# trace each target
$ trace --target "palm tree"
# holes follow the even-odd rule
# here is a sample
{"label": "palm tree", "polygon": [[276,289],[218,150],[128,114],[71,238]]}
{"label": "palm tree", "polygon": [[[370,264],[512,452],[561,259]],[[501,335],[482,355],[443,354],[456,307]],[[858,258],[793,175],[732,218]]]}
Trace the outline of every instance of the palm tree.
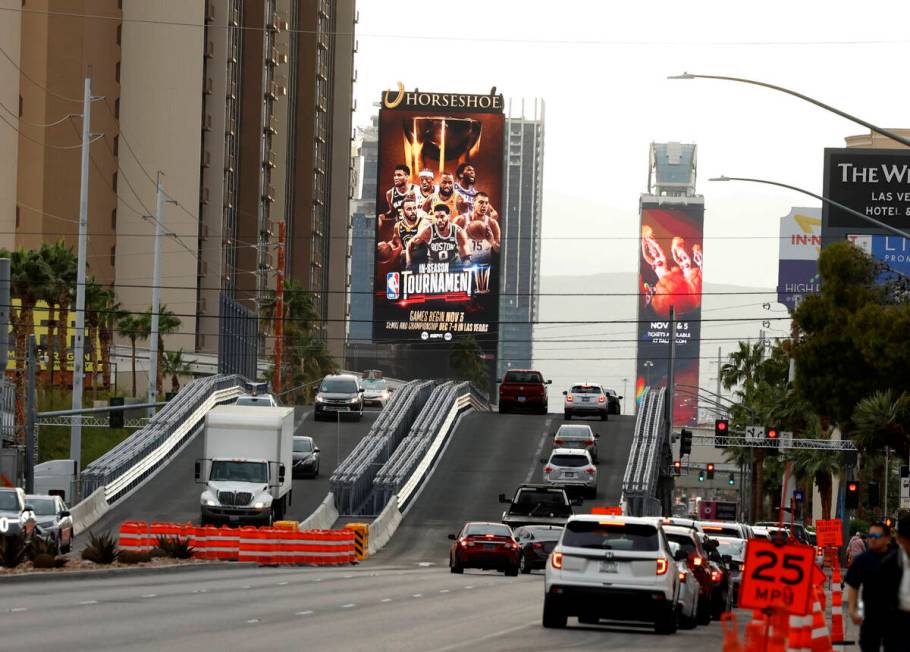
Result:
{"label": "palm tree", "polygon": [[49,281],[51,274],[46,262],[35,251],[20,249],[13,252],[0,249],[0,257],[7,257],[11,260],[10,297],[19,300],[18,311],[14,306],[10,306],[10,319],[15,340],[16,378],[17,422],[17,436],[23,443],[25,438],[24,418],[25,386],[24,362],[27,349],[28,336],[34,333],[34,308]]}
{"label": "palm tree", "polygon": [[[158,395],[163,394],[164,356],[164,336],[172,334],[178,331],[181,325],[181,320],[176,316],[174,312],[168,309],[166,305],[161,305],[159,312],[158,335],[157,370],[156,377],[156,391]],[[150,306],[148,310],[149,316],[149,321],[151,321],[151,310]]]}
{"label": "palm tree", "polygon": [[487,391],[489,383],[489,372],[481,357],[482,351],[475,338],[469,336],[455,341],[450,354],[450,364],[455,374],[455,379],[472,382],[480,390]]}
{"label": "palm tree", "polygon": [[138,339],[147,340],[150,333],[150,315],[148,312],[134,315],[126,311],[117,321],[116,325],[118,334],[129,339],[131,344],[132,382],[132,396],[136,397],[136,343]]}
{"label": "palm tree", "polygon": [[[801,476],[811,477],[819,491],[822,511],[821,518],[830,520],[832,511],[832,498],[833,476],[840,474],[842,467],[842,456],[840,451],[836,451],[820,449],[793,449],[787,454],[787,458],[791,460]],[[816,417],[802,434],[802,438],[830,440],[832,435],[831,429],[823,426],[820,419]]]}
{"label": "palm tree", "polygon": [[[51,245],[43,243],[38,253],[48,266],[50,273],[49,283],[43,288],[42,299],[48,304],[48,333],[47,340],[48,374],[45,380],[46,386],[50,388],[55,386],[55,368],[58,356],[61,373],[61,383],[65,383],[66,359],[66,339],[69,309],[71,298],[74,294],[77,277],[77,259],[71,248],[67,247],[63,240],[59,240]],[[59,308],[60,320],[58,322],[56,312]]]}
{"label": "palm tree", "polygon": [[86,281],[85,294],[85,322],[87,330],[85,338],[86,346],[85,357],[92,365],[91,387],[93,398],[97,400],[97,381],[100,364],[97,347],[100,326],[105,308],[107,304],[106,289],[95,281],[95,277],[91,277]]}
{"label": "palm tree", "polygon": [[103,389],[109,392],[111,384],[111,374],[110,353],[117,322],[126,313],[116,299],[116,294],[112,288],[103,288],[100,304],[103,308],[99,319],[99,334],[100,354],[103,377]]}
{"label": "palm tree", "polygon": [[725,389],[729,390],[738,385],[743,385],[743,393],[748,392],[754,384],[756,372],[762,361],[762,347],[761,343],[751,344],[744,342],[738,342],[738,350],[729,354],[729,362],[722,365],[720,371],[721,381]]}
{"label": "palm tree", "polygon": [[[323,368],[325,360],[320,361],[323,352],[311,339],[318,329],[319,320],[313,294],[305,289],[296,281],[288,279],[284,283],[282,324],[283,330],[281,359],[273,362],[280,367],[283,386],[291,387],[297,385],[301,368],[309,367],[309,371],[303,370],[303,377],[309,377],[314,368]],[[265,334],[274,335],[279,316],[276,315],[277,299],[275,291],[269,291],[260,305],[261,324]],[[329,354],[323,345],[324,354]],[[315,358],[308,362],[310,355]],[[328,366],[335,365],[333,360]]]}
{"label": "palm tree", "polygon": [[904,393],[896,396],[892,389],[878,391],[859,401],[855,407],[852,421],[854,425],[852,437],[861,451],[881,451],[886,446],[899,451],[906,451],[910,445],[910,394]]}
{"label": "palm tree", "polygon": [[179,383],[178,375],[183,374],[188,374],[191,368],[190,363],[183,358],[184,351],[181,349],[178,351],[165,352],[164,359],[163,373],[171,376],[171,391],[175,393],[179,391],[180,384]]}

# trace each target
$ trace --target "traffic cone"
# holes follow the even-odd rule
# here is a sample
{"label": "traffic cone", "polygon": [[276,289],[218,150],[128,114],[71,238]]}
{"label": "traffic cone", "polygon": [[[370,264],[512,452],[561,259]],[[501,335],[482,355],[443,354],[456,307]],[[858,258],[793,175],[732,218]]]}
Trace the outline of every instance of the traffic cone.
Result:
{"label": "traffic cone", "polygon": [[781,611],[775,611],[771,618],[771,626],[766,649],[766,652],[786,652],[786,647],[788,631],[789,621],[787,614]]}
{"label": "traffic cone", "polygon": [[810,648],[812,652],[833,652],[832,644],[826,624],[822,605],[823,593],[817,589],[815,591],[815,600],[813,601],[812,626],[810,644]]}
{"label": "traffic cone", "polygon": [[721,617],[721,621],[724,632],[724,638],[722,652],[744,652],[744,648],[739,639],[736,618],[734,612],[724,612]]}

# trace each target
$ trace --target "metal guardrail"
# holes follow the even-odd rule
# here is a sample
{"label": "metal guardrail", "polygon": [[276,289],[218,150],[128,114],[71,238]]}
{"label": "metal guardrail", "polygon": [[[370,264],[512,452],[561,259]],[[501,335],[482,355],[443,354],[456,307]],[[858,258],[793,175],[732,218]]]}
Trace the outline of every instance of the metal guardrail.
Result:
{"label": "metal guardrail", "polygon": [[662,388],[656,390],[649,387],[645,389],[638,412],[631,450],[623,480],[623,495],[624,513],[639,516],[661,515],[662,505],[658,492],[662,459],[669,444],[669,435],[666,431],[664,416],[665,410],[666,390]]}
{"label": "metal guardrail", "polygon": [[336,507],[341,514],[358,514],[368,501],[373,489],[373,481],[380,468],[386,463],[400,443],[409,432],[411,427],[429,399],[435,385],[434,381],[417,381],[409,382],[392,395],[392,399],[376,420],[368,433],[339,465],[330,478],[330,491],[334,494]]}
{"label": "metal guardrail", "polygon": [[15,385],[4,378],[0,378],[0,441],[5,441],[12,445],[16,440],[15,425]]}
{"label": "metal guardrail", "polygon": [[113,504],[146,478],[168,462],[173,454],[190,439],[201,424],[206,413],[213,407],[221,403],[229,402],[241,394],[251,390],[252,384],[239,375],[223,375],[197,379],[185,385],[171,401],[151,418],[146,425],[106,453],[85,467],[81,475],[81,496],[88,496],[103,486],[107,503]]}

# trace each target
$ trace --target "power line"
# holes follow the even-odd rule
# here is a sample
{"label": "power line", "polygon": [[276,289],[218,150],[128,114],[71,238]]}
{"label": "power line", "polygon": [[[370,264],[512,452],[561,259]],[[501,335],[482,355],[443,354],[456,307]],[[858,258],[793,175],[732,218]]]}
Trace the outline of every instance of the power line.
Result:
{"label": "power line", "polygon": [[[67,97],[50,90],[34,79],[26,73],[22,69],[8,54],[1,46],[0,53],[25,79],[52,96],[64,101],[73,102],[81,105],[83,102],[83,98],[73,98]],[[25,11],[14,8],[0,7],[0,11]],[[92,102],[98,99],[93,97]]]}
{"label": "power line", "polygon": [[0,102],[0,107],[10,115],[21,123],[36,128],[50,128],[58,125],[78,114],[67,114],[58,120],[50,123],[36,123],[25,119],[7,107],[4,103]]}
{"label": "power line", "polygon": [[[69,146],[60,146],[41,142],[27,135],[10,122],[2,115],[0,115],[0,121],[4,122],[9,127],[14,131],[16,131],[20,136],[33,143],[50,149],[61,150],[74,150],[79,149],[83,146],[80,144]],[[97,141],[99,137],[90,140],[90,143]]]}

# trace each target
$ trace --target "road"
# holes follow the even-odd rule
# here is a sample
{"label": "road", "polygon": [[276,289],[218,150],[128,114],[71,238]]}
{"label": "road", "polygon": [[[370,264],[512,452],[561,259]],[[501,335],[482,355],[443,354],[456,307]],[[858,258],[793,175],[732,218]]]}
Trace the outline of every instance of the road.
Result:
{"label": "road", "polygon": [[[91,528],[94,532],[118,531],[120,523],[130,520],[157,522],[199,523],[199,498],[202,488],[194,482],[194,462],[203,456],[203,439],[201,434],[195,437],[165,468],[138,490],[115,507]],[[287,514],[289,520],[303,520],[315,510],[327,494],[330,475],[337,465],[338,453],[338,423],[325,421],[315,422],[312,415],[312,408],[301,408],[297,416],[299,423],[295,434],[313,436],[320,449],[320,475],[310,480],[301,478],[293,480],[293,500]],[[342,419],[340,455],[342,460],[369,430],[379,411],[367,411],[360,422]],[[83,536],[77,539],[77,548],[86,537]]]}
{"label": "road", "polygon": [[31,582],[0,591],[0,624],[4,649],[35,652],[57,650],[225,650],[312,649],[358,651],[441,652],[452,650],[594,650],[613,649],[669,652],[675,650],[720,650],[723,631],[718,623],[670,636],[657,636],[649,628],[622,626],[578,626],[572,619],[567,630],[545,630],[540,624],[543,594],[541,574],[508,578],[490,571],[452,575],[444,568],[398,568],[377,566],[338,569],[284,568],[213,570],[92,580]]}
{"label": "road", "polygon": [[[518,484],[542,481],[542,467],[538,459],[548,455],[553,434],[563,421],[562,414],[532,415],[470,412],[465,415],[452,435],[438,467],[409,511],[390,544],[375,557],[377,563],[446,563],[450,542],[446,535],[458,532],[466,520],[499,521],[504,507],[497,500],[501,492],[511,496]],[[590,421],[593,431],[600,433],[598,494],[596,500],[589,500],[575,510],[587,510],[592,505],[616,505],[620,499],[622,478],[630,450],[635,421],[634,417],[612,416],[608,422]]]}

